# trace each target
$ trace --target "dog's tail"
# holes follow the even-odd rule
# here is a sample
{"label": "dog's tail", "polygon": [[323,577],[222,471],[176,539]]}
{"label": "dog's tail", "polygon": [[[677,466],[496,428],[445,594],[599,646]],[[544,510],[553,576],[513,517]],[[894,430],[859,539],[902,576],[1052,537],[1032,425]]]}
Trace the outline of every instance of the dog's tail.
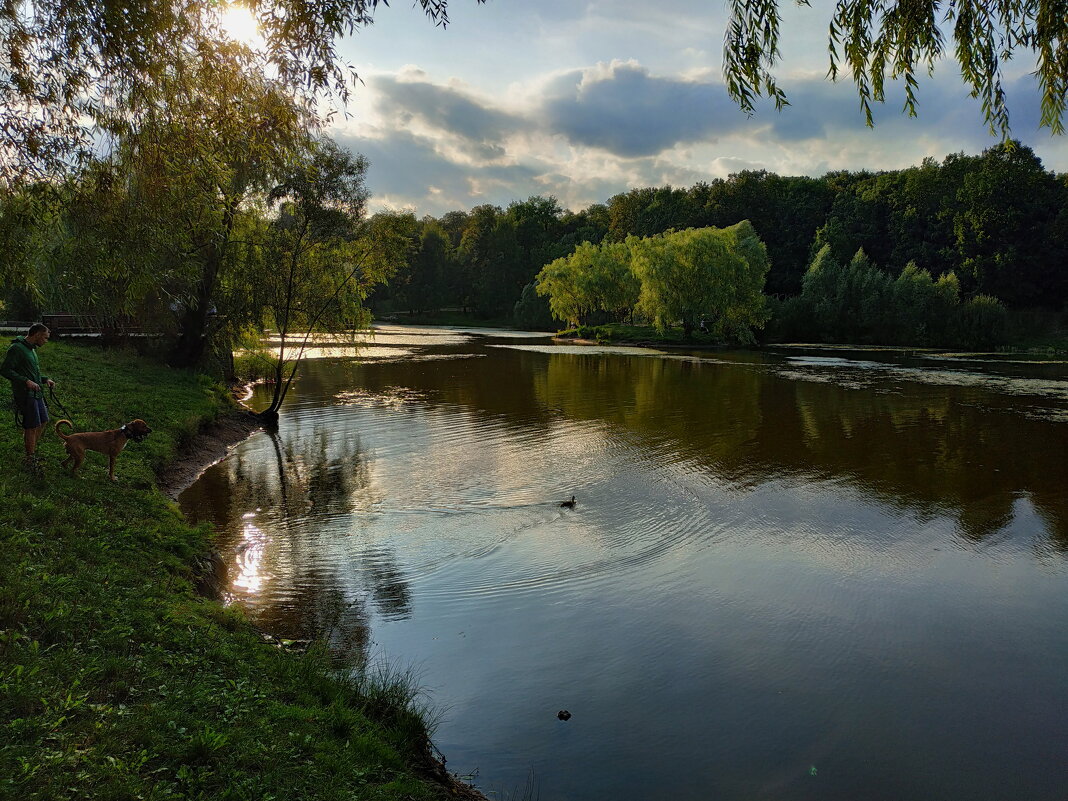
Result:
{"label": "dog's tail", "polygon": [[54,427],[55,431],[62,439],[66,440],[69,435],[65,434],[60,430],[60,426],[64,424],[68,425],[71,429],[71,433],[74,433],[74,425],[70,420],[66,419],[62,419],[57,421]]}

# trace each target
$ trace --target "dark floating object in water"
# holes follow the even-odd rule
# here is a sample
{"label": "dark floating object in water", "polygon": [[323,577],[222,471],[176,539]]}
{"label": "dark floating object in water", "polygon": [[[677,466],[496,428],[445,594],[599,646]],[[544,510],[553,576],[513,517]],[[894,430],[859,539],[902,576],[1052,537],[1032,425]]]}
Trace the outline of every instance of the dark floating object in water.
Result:
{"label": "dark floating object in water", "polygon": [[566,721],[571,718],[571,713],[566,710],[559,711],[557,716],[559,720]]}
{"label": "dark floating object in water", "polygon": [[572,495],[570,500],[560,503],[560,507],[574,508],[576,504],[576,499],[574,495]]}

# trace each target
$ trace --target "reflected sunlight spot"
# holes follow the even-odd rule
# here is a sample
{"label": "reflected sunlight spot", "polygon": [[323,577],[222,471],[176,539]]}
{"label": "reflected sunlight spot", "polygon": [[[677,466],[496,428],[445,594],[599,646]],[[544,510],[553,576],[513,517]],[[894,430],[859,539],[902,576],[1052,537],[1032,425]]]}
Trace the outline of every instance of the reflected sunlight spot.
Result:
{"label": "reflected sunlight spot", "polygon": [[269,537],[260,529],[251,523],[245,523],[242,532],[242,540],[236,551],[236,558],[238,573],[231,586],[251,594],[255,594],[262,588],[265,578],[260,567]]}

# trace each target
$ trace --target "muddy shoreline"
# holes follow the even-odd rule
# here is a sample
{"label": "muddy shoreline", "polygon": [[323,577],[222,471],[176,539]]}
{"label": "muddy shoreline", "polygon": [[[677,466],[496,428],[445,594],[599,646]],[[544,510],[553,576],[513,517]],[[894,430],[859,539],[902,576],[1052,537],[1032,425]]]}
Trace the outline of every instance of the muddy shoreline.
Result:
{"label": "muddy shoreline", "polygon": [[177,456],[159,472],[157,478],[159,487],[168,498],[175,501],[179,494],[195,482],[203,472],[226,457],[232,447],[264,428],[262,424],[246,407],[239,407],[203,427],[198,433],[180,447]]}

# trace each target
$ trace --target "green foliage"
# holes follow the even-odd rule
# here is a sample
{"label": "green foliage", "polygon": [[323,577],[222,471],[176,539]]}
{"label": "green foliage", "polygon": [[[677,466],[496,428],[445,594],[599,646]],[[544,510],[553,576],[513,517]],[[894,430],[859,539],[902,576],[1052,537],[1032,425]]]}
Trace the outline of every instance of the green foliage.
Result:
{"label": "green foliage", "polygon": [[662,332],[680,322],[687,336],[695,329],[702,318],[710,317],[714,332],[725,338],[743,343],[752,341],[751,328],[760,328],[766,320],[764,298],[761,292],[768,267],[766,255],[750,224],[743,222],[729,229],[693,229],[642,240],[628,238],[634,271],[641,281],[641,294],[636,308]]}
{"label": "green foliage", "polygon": [[[93,150],[95,133],[122,134],[130,127],[140,128],[144,116],[166,108],[167,85],[188,61],[210,51],[227,51],[248,74],[273,75],[309,109],[326,97],[347,100],[353,74],[336,50],[337,39],[369,24],[380,0],[263,0],[250,5],[264,42],[258,52],[230,40],[220,17],[225,5],[208,0],[146,0],[134,6],[73,0],[30,0],[24,3],[6,4],[0,14],[0,48],[5,54],[5,79],[0,86],[0,143],[6,155],[0,163],[0,180],[61,173]],[[418,0],[428,17],[439,25],[447,22],[447,0]],[[249,120],[250,139],[269,133]]]}
{"label": "green foliage", "polygon": [[398,307],[406,309],[411,313],[425,313],[439,308],[446,291],[446,281],[450,257],[450,247],[448,235],[440,225],[432,220],[422,225],[417,248],[411,256],[398,265],[398,271],[390,282],[393,296]]}
{"label": "green foliage", "polygon": [[46,463],[45,482],[21,470],[21,433],[9,423],[0,433],[0,797],[87,800],[123,798],[302,798],[312,800],[445,798],[450,792],[418,778],[427,729],[419,717],[422,700],[405,674],[337,673],[323,648],[298,655],[270,645],[236,612],[194,594],[195,562],[211,548],[207,527],[189,527],[155,486],[155,470],[174,457],[178,444],[204,421],[229,410],[224,391],[192,372],[167,369],[128,354],[51,342],[40,354],[80,429],[105,429],[139,416],[148,420],[154,433],[142,443],[130,443],[118,463],[116,485],[107,479],[106,458],[90,453],[78,479],[60,470],[61,444],[49,433],[39,446]]}
{"label": "green foliage", "polygon": [[638,313],[651,321],[661,333],[680,323],[687,337],[708,316],[712,333],[730,341],[753,342],[752,329],[762,327],[767,318],[762,287],[769,267],[765,248],[750,223],[745,221],[726,229],[691,229],[644,238],[631,236],[621,243],[605,242],[598,246],[587,243],[578,246],[571,256],[555,260],[543,268],[537,279],[537,293],[547,296],[554,316],[577,325],[589,321],[590,314],[600,311],[618,320]]}
{"label": "green foliage", "polygon": [[[980,99],[983,115],[992,131],[1009,132],[1009,114],[1002,82],[1002,63],[1017,54],[1030,51],[1038,65],[1036,73],[1042,97],[1042,124],[1055,133],[1062,133],[1068,68],[1061,44],[1068,36],[1068,18],[1059,9],[1042,2],[1012,2],[942,3],[937,0],[889,4],[873,0],[844,0],[835,4],[829,24],[830,74],[833,79],[842,70],[848,72],[856,85],[868,126],[872,124],[871,102],[884,102],[886,77],[904,82],[905,110],[914,117],[918,108],[918,75],[922,70],[930,74],[947,53],[943,30],[951,30],[957,64],[972,96]],[[770,70],[780,56],[779,0],[732,0],[724,47],[724,74],[729,94],[746,112],[752,113],[756,96],[768,95],[779,109],[789,102]]]}
{"label": "green foliage", "polygon": [[835,342],[870,342],[883,327],[883,317],[890,295],[890,281],[885,275],[873,267],[863,250],[858,250],[851,261],[843,264],[832,257],[830,247],[825,245],[817,255],[804,278],[802,296],[810,303],[816,332],[822,341]]}
{"label": "green foliage", "polygon": [[805,276],[802,295],[775,304],[775,316],[770,333],[777,340],[946,347],[987,348],[1003,343],[1006,335],[1005,308],[995,299],[981,295],[961,304],[959,280],[951,273],[933,280],[929,272],[910,262],[893,281],[880,270],[859,250],[847,265],[835,259],[830,245],[824,245],[817,254]]}
{"label": "green foliage", "polygon": [[914,262],[910,262],[891,286],[891,302],[887,311],[890,316],[895,341],[927,346],[941,346],[953,343],[952,321],[960,299],[959,282],[954,274],[943,275],[935,282],[928,271],[919,268]]}
{"label": "green foliage", "polygon": [[312,335],[324,331],[352,331],[367,325],[369,318],[362,304],[373,286],[388,279],[410,246],[414,224],[412,215],[378,215],[365,222],[363,216],[368,196],[365,186],[366,160],[341,149],[330,140],[321,139],[293,164],[267,197],[270,203],[277,204],[277,216],[260,229],[265,233],[261,244],[268,267],[238,279],[248,289],[252,307],[259,312],[258,330],[271,329],[277,345],[274,374],[274,393],[267,414],[276,414],[293,379]]}
{"label": "green foliage", "polygon": [[[764,284],[779,310],[767,335],[935,343],[953,337],[952,327],[898,297],[930,277],[955,275],[961,298],[990,294],[1012,308],[1060,310],[1068,299],[1068,273],[1062,261],[1068,245],[1068,182],[1046,170],[1028,148],[1016,142],[975,156],[955,154],[904,170],[876,174],[837,172],[816,179],[746,171],[688,188],[636,189],[577,212],[563,211],[552,197],[533,197],[502,208],[488,205],[419,220],[410,214],[377,215],[370,228],[388,234],[391,280],[368,287],[367,305],[380,314],[414,313],[424,320],[508,321],[531,281],[546,289],[560,319],[589,325],[629,319],[637,304],[638,281],[631,268],[625,239],[693,227],[725,228],[747,218],[760,233],[770,265]],[[0,270],[8,310],[77,312],[136,318],[143,328],[162,333],[180,363],[227,353],[247,328],[263,325],[264,316],[253,291],[275,271],[277,259],[263,246],[276,210],[268,205],[269,194],[313,148],[298,100],[277,83],[240,73],[240,64],[224,51],[210,51],[166,85],[172,97],[165,110],[141,115],[142,127],[127,129],[123,145],[108,162],[86,166],[75,181],[48,189],[38,185],[0,199],[0,230],[12,243]],[[860,248],[892,285],[877,310],[869,300],[863,325],[847,311],[825,331],[814,330],[799,298],[807,270],[825,244],[834,263],[845,269]],[[202,113],[220,118],[219,128],[189,130],[183,122]],[[251,114],[268,133],[250,138],[241,114]],[[898,277],[911,261],[918,269],[906,282]],[[875,291],[855,286],[842,292],[866,297]],[[199,83],[217,77],[214,85],[198,90]],[[233,98],[245,97],[238,114]]]}
{"label": "green foliage", "polygon": [[962,305],[957,315],[956,330],[957,341],[964,348],[975,350],[991,349],[1004,343],[1006,331],[1006,311],[1003,305],[994,298],[984,295],[977,295]]}

